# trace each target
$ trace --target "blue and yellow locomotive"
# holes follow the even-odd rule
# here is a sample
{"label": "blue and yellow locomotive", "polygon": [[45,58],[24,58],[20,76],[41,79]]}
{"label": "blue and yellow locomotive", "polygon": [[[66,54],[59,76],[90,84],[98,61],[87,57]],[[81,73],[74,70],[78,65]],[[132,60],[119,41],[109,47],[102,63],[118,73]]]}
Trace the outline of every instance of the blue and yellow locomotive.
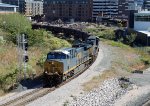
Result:
{"label": "blue and yellow locomotive", "polygon": [[44,80],[44,84],[47,85],[57,85],[57,84],[62,82],[71,77],[79,73],[89,66],[95,59],[97,55],[99,48],[98,49],[99,43],[99,38],[98,38],[95,36],[89,36],[86,41],[82,42],[83,43],[78,43],[74,44],[71,48],[65,48],[57,50],[52,51],[47,54],[47,58],[44,64],[44,74],[43,72]]}

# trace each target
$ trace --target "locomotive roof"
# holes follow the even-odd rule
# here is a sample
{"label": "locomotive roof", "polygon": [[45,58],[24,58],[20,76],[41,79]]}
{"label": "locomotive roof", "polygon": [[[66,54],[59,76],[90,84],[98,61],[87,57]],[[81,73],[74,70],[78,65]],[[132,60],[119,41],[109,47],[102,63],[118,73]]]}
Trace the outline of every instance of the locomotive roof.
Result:
{"label": "locomotive roof", "polygon": [[93,36],[89,36],[88,39],[95,39],[99,37]]}
{"label": "locomotive roof", "polygon": [[54,50],[54,52],[61,52],[67,55],[71,55],[70,54],[69,50],[75,49],[73,48],[61,48],[63,49]]}
{"label": "locomotive roof", "polygon": [[56,50],[53,52],[61,52],[67,55],[71,54],[70,53],[69,51],[60,49],[61,50]]}

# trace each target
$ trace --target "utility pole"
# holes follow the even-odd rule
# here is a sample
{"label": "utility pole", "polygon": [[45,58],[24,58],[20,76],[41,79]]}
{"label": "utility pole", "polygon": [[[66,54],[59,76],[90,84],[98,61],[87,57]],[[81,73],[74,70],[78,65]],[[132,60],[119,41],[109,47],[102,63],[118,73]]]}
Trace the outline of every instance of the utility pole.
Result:
{"label": "utility pole", "polygon": [[24,77],[26,80],[27,67],[28,57],[27,52],[28,44],[27,39],[27,35],[23,34],[22,35],[22,40],[23,54],[23,59],[24,73]]}
{"label": "utility pole", "polygon": [[24,78],[25,79],[26,79],[27,69],[27,63],[29,59],[28,57],[27,50],[28,48],[27,35],[23,34],[22,35],[18,35],[17,37],[18,47],[17,46],[18,50],[18,71],[19,69],[18,81],[20,81],[22,77],[22,72],[23,70]]}
{"label": "utility pole", "polygon": [[19,70],[18,77],[18,81],[19,83],[22,77],[21,73],[22,74],[21,72],[22,68],[22,57],[21,53],[22,55],[21,42],[21,37],[18,33],[17,40],[18,47],[17,45],[18,55],[18,72]]}

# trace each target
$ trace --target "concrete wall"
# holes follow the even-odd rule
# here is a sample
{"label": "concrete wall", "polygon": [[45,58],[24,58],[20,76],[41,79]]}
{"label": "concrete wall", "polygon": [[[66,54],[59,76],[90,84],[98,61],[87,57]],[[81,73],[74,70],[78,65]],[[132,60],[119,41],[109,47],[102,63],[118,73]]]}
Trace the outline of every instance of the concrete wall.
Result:
{"label": "concrete wall", "polygon": [[142,30],[140,31],[144,30],[148,30],[149,27],[150,29],[150,22],[145,22],[139,21],[135,21],[134,24],[134,29],[137,30]]}

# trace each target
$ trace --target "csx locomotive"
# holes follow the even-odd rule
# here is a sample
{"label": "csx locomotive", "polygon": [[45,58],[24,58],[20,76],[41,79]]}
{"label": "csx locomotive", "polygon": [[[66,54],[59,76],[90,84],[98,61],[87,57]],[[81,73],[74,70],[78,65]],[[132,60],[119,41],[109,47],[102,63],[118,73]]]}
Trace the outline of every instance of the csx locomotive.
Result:
{"label": "csx locomotive", "polygon": [[99,38],[95,36],[90,36],[83,42],[78,43],[74,44],[71,48],[65,48],[57,50],[52,51],[47,54],[47,58],[44,64],[44,71],[43,75],[44,81],[44,85],[48,86],[52,86],[54,84],[58,85],[57,84],[62,82],[71,77],[81,72],[91,64],[95,59],[97,55],[99,48],[98,49],[99,43]]}

